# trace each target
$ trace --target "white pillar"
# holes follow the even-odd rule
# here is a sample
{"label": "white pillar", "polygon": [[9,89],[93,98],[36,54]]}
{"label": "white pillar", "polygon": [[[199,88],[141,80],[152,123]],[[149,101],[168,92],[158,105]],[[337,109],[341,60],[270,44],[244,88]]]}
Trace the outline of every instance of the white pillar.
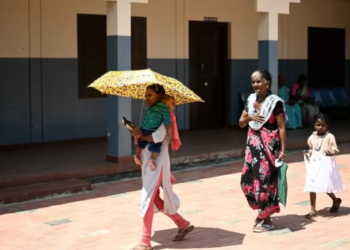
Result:
{"label": "white pillar", "polygon": [[278,85],[277,81],[278,75],[278,13],[271,12],[269,13],[259,13],[259,25],[258,48],[258,65],[259,69],[266,69],[271,73],[272,77],[272,84],[271,89],[272,93],[277,94],[278,90]]}
{"label": "white pillar", "polygon": [[[108,71],[131,70],[131,3],[147,3],[148,0],[115,0],[107,2],[107,67]],[[132,142],[131,137],[128,131],[122,123],[122,116],[131,119],[132,114],[131,109],[131,99],[129,98],[115,96],[109,95],[107,103],[108,115],[108,148],[107,161],[113,162],[117,163],[121,158],[132,155]]]}
{"label": "white pillar", "polygon": [[269,71],[272,75],[272,84],[271,91],[276,95],[278,91],[278,59],[279,61],[278,52],[278,20],[279,14],[289,14],[290,3],[300,3],[300,0],[255,0],[256,7],[256,11],[259,12],[259,22],[258,45],[258,65],[259,69],[265,69]]}

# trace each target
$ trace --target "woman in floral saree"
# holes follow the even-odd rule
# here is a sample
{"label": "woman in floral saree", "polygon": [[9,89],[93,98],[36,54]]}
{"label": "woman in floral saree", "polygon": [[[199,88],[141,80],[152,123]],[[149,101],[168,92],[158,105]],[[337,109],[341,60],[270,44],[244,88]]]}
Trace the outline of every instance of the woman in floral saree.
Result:
{"label": "woman in floral saree", "polygon": [[283,100],[270,92],[271,81],[272,79],[270,72],[263,70],[258,70],[252,74],[252,87],[256,93],[250,95],[247,101],[247,105],[240,118],[239,123],[241,128],[249,126],[248,132],[244,166],[243,167],[241,181],[241,187],[250,207],[255,210],[259,211],[253,227],[253,232],[264,232],[275,228],[272,224],[270,216],[274,213],[280,213],[277,188],[277,170],[275,166],[276,159],[283,160],[285,156],[286,132],[285,122],[287,119]]}

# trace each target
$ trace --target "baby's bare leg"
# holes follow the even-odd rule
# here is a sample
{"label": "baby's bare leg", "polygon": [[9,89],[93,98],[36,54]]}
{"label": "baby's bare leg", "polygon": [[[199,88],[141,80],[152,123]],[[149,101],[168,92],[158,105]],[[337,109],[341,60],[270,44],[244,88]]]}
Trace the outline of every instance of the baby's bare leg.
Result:
{"label": "baby's bare leg", "polygon": [[142,165],[141,155],[142,149],[138,147],[137,146],[136,144],[136,154],[133,155],[134,160],[137,165]]}
{"label": "baby's bare leg", "polygon": [[160,154],[158,153],[152,152],[151,155],[151,159],[155,160],[155,162],[158,158]]}
{"label": "baby's bare leg", "polygon": [[156,164],[156,160],[157,160],[160,154],[158,153],[152,152],[151,156],[151,160],[149,162],[152,170],[155,171],[157,168]]}
{"label": "baby's bare leg", "polygon": [[136,149],[136,154],[133,155],[135,163],[138,165],[142,165],[141,154],[141,149],[139,148]]}

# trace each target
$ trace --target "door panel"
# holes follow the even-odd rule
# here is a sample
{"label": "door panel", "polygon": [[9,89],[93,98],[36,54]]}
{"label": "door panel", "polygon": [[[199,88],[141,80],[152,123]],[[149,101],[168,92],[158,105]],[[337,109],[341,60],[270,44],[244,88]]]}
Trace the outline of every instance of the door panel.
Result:
{"label": "door panel", "polygon": [[345,29],[331,28],[322,28],[308,27],[308,68],[309,86],[314,88],[329,87],[345,87],[345,52],[346,48],[345,44],[346,38]]}
{"label": "door panel", "polygon": [[224,123],[224,100],[224,91],[226,88],[226,74],[227,52],[227,29],[228,27],[226,23],[192,22],[190,22],[190,88],[205,100],[205,104],[201,103],[190,104],[190,126],[191,130],[208,129],[214,129],[223,127]]}
{"label": "door panel", "polygon": [[145,17],[132,17],[131,22],[131,54],[132,58],[131,62],[132,64],[131,69],[134,70],[146,69],[147,67],[147,21]]}

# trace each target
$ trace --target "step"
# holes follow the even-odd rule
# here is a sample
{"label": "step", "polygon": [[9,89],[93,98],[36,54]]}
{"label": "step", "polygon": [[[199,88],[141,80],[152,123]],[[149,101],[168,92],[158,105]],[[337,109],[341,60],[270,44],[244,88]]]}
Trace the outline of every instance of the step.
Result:
{"label": "step", "polygon": [[69,180],[59,181],[29,185],[14,187],[10,188],[0,189],[0,203],[5,204],[20,202],[32,200],[46,197],[50,195],[58,194],[71,193],[77,193],[82,191],[91,190],[91,184],[85,181],[76,179]]}
{"label": "step", "polygon": [[[34,172],[29,175],[28,174],[13,176],[1,176],[0,181],[0,190],[8,189],[16,187],[47,183],[56,182],[74,179],[85,179],[99,176],[120,175],[125,174],[126,177],[128,173],[140,171],[140,167],[131,161],[129,162],[116,164],[110,163],[106,163],[90,168],[65,169],[58,172],[46,169],[44,172]],[[189,164],[206,164],[209,162],[213,162],[228,159],[243,157],[245,148],[243,144],[241,148],[218,152],[215,148],[208,153],[197,153],[184,156],[175,156],[171,154],[171,164],[174,169],[186,168]],[[305,141],[300,142],[290,143],[287,144],[287,150],[304,149],[305,147]],[[350,142],[350,135],[344,135],[337,138],[337,144]]]}

